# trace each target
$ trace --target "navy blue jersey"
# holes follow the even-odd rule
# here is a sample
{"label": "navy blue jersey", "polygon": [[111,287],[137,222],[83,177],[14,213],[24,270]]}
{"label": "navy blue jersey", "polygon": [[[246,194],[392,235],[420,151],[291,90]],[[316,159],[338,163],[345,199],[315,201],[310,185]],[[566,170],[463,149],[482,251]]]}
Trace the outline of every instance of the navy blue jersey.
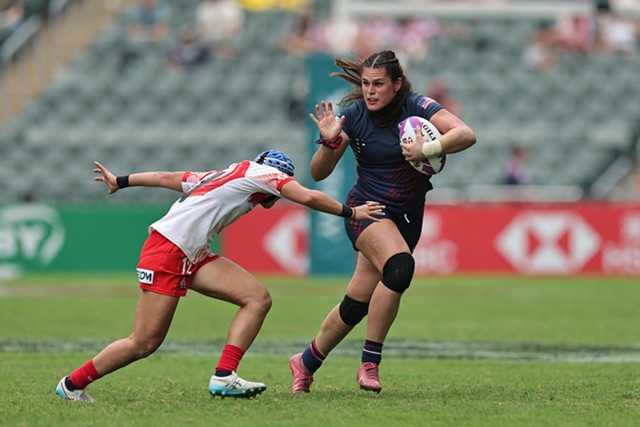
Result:
{"label": "navy blue jersey", "polygon": [[349,138],[357,163],[357,180],[349,195],[349,199],[355,198],[357,202],[376,201],[386,205],[386,210],[391,213],[402,213],[410,211],[424,204],[426,192],[433,188],[430,182],[430,177],[417,171],[404,158],[400,144],[398,124],[409,116],[418,116],[429,119],[443,107],[433,99],[411,92],[407,98],[400,117],[396,123],[389,128],[384,129],[375,126],[363,99],[351,105],[342,112],[346,118],[343,130]]}

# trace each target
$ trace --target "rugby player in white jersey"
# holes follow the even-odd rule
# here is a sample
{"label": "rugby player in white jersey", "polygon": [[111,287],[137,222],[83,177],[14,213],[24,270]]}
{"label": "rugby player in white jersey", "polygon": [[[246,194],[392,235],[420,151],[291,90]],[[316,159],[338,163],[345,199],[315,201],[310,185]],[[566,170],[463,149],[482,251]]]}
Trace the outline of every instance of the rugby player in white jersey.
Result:
{"label": "rugby player in white jersey", "polygon": [[231,165],[225,169],[206,172],[146,172],[117,177],[101,164],[95,161],[96,181],[106,183],[109,195],[129,186],[162,187],[183,192],[164,217],[149,226],[149,235],[141,251],[137,271],[141,289],[136,310],[133,331],[129,337],[115,341],[107,346],[94,357],[60,380],[55,392],[65,400],[94,401],[84,390],[92,382],[137,360],[147,357],[160,347],[168,331],[180,298],[190,289],[206,296],[231,303],[239,307],[229,327],[227,339],[214,374],[210,377],[209,390],[212,396],[250,397],[265,391],[266,384],[243,380],[236,372],[240,361],[256,337],[272,304],[268,290],[256,280],[252,274],[230,260],[211,252],[209,243],[223,229],[258,205],[269,209],[282,197],[313,209],[347,218],[376,220],[384,214],[382,205],[372,202],[353,208],[345,206],[322,192],[306,188],[293,179],[294,165],[290,158],[280,151],[270,150],[259,155],[252,161],[245,160]]}

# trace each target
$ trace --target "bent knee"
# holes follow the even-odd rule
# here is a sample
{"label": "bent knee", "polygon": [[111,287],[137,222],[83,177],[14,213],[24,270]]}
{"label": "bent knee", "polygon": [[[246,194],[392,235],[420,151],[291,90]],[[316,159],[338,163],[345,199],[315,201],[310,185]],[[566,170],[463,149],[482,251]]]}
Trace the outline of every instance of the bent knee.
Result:
{"label": "bent knee", "polygon": [[361,302],[353,299],[345,294],[345,295],[342,301],[339,305],[339,313],[340,317],[345,324],[351,326],[355,326],[367,315],[369,306],[369,302]]}
{"label": "bent knee", "polygon": [[134,351],[134,355],[136,359],[142,359],[147,357],[154,353],[158,349],[162,343],[164,339],[153,339],[155,338],[141,340],[130,337],[132,342]]}
{"label": "bent knee", "polygon": [[260,291],[254,293],[251,298],[247,305],[251,306],[256,310],[266,315],[270,309],[272,305],[272,298],[270,294],[266,288],[261,288]]}
{"label": "bent knee", "polygon": [[389,289],[398,293],[403,293],[409,288],[415,269],[415,260],[411,254],[405,252],[394,255],[388,259],[383,268],[382,275],[382,283]]}
{"label": "bent knee", "polygon": [[271,295],[267,292],[265,296],[261,299],[260,304],[265,314],[271,309],[272,305],[272,299]]}

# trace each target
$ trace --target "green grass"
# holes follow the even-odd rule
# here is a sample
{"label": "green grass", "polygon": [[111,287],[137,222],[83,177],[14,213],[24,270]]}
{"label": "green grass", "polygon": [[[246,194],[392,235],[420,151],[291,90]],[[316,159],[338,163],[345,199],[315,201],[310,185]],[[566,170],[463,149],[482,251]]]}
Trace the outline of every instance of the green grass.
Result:
{"label": "green grass", "polygon": [[251,400],[211,399],[206,390],[208,378],[214,368],[234,307],[191,293],[181,303],[167,340],[157,353],[93,384],[89,390],[98,403],[91,405],[60,401],[52,392],[58,379],[88,359],[108,341],[130,334],[138,289],[133,276],[104,275],[36,276],[0,283],[0,364],[3,373],[0,383],[0,425],[15,426],[65,425],[83,426],[238,425],[281,426],[636,426],[640,417],[640,341],[638,337],[640,288],[637,278],[580,278],[568,279],[500,277],[437,277],[416,279],[407,294],[387,342],[380,376],[385,390],[379,395],[360,391],[354,379],[365,328],[361,325],[335,350],[318,373],[310,395],[291,395],[287,355],[300,350],[313,336],[327,312],[341,299],[347,278],[264,278],[275,301],[260,336],[239,367],[241,376],[265,382],[269,388],[265,393]]}

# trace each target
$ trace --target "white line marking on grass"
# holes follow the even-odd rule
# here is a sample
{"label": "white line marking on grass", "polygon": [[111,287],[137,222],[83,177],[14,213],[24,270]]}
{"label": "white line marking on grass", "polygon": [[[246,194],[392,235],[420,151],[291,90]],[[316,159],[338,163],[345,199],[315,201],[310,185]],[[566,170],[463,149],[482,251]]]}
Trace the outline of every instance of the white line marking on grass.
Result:
{"label": "white line marking on grass", "polygon": [[[489,360],[519,362],[553,361],[560,362],[592,362],[607,363],[640,362],[640,344],[621,346],[601,346],[558,344],[466,342],[442,342],[403,340],[390,340],[385,343],[384,359],[438,359]],[[0,340],[0,353],[96,353],[111,342],[106,340],[86,339],[69,341],[63,340]],[[168,355],[189,355],[204,356],[219,355],[224,345],[223,340],[213,341],[167,341],[157,352]],[[269,356],[279,358],[287,358],[291,355],[302,350],[308,345],[308,341],[292,340],[257,340],[248,351],[247,356]],[[362,341],[350,340],[342,343],[331,353],[332,357],[349,358],[360,358]]]}

